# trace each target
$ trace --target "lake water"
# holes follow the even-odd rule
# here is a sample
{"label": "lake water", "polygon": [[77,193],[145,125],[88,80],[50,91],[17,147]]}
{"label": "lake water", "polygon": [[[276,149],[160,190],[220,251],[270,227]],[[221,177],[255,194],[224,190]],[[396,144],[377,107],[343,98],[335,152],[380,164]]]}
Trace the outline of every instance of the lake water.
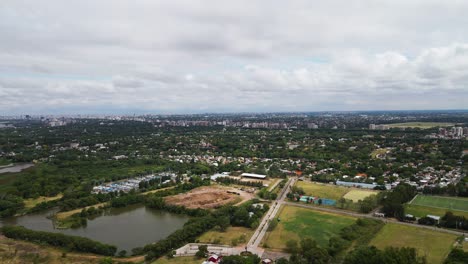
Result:
{"label": "lake water", "polygon": [[188,221],[189,217],[148,208],[142,205],[136,205],[123,208],[112,208],[102,216],[98,217],[93,220],[88,220],[87,226],[75,229],[55,229],[52,220],[45,218],[54,212],[51,211],[0,220],[1,225],[20,225],[33,230],[64,233],[65,234],[85,237],[105,243],[117,246],[119,251],[124,250],[131,254],[131,249],[155,242],[165,238],[172,233],[183,226]]}
{"label": "lake water", "polygon": [[33,166],[35,165],[32,163],[24,163],[22,164],[17,164],[13,166],[5,167],[1,168],[0,166],[0,174],[5,173],[16,173]]}

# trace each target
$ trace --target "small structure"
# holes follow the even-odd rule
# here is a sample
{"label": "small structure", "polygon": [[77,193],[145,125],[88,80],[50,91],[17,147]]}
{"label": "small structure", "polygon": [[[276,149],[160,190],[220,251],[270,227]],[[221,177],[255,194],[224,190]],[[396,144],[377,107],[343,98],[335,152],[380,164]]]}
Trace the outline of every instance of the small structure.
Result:
{"label": "small structure", "polygon": [[440,220],[440,216],[431,215],[427,215],[427,217],[436,220],[439,225]]}
{"label": "small structure", "polygon": [[385,217],[385,214],[383,213],[376,212],[375,211],[374,216],[379,217]]}
{"label": "small structure", "polygon": [[222,258],[223,257],[215,254],[211,254],[213,255],[210,255],[208,259],[201,264],[216,264],[221,263]]}
{"label": "small structure", "polygon": [[265,175],[250,173],[243,173],[242,172],[241,177],[248,178],[262,179],[266,179],[267,176]]}
{"label": "small structure", "polygon": [[263,259],[261,263],[264,264],[270,264],[274,262],[270,259],[266,258],[267,259]]}

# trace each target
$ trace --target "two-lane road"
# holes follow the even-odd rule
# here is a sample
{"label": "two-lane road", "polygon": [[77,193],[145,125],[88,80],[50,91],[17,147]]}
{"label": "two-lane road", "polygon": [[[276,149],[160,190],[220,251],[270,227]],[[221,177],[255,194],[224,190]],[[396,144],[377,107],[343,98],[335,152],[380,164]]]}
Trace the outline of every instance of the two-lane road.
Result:
{"label": "two-lane road", "polygon": [[289,190],[290,186],[294,185],[296,181],[296,178],[290,178],[284,186],[276,200],[272,205],[261,222],[259,226],[249,241],[247,245],[249,251],[254,252],[254,253],[258,251],[258,247],[268,229],[268,225],[270,220],[274,219],[285,199]]}

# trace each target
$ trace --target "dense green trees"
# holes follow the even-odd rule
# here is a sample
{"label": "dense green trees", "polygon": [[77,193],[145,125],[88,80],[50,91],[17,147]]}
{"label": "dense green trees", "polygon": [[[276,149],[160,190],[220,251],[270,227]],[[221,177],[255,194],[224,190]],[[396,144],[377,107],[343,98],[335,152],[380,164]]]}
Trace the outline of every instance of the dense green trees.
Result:
{"label": "dense green trees", "polygon": [[241,256],[237,255],[233,255],[231,256],[227,256],[223,257],[222,262],[224,264],[256,264],[260,263],[261,259],[256,255]]}
{"label": "dense green trees", "polygon": [[4,195],[0,195],[0,218],[2,217],[6,217],[11,216],[18,212],[18,211],[24,207],[24,204],[21,198],[16,196],[7,194],[2,194]]}
{"label": "dense green trees", "polygon": [[405,217],[405,213],[403,204],[411,200],[416,194],[416,188],[407,184],[399,184],[394,190],[390,192],[386,192],[385,198],[381,202],[383,206],[381,211],[388,217],[394,217],[402,221]]}
{"label": "dense green trees", "polygon": [[468,262],[468,252],[463,251],[462,249],[454,248],[450,253],[444,263],[445,264],[464,264]]}
{"label": "dense green trees", "polygon": [[75,236],[70,236],[60,233],[56,233],[39,231],[35,231],[27,229],[21,226],[5,226],[1,228],[3,235],[9,238],[24,240],[54,246],[65,248],[71,250],[82,252],[92,253],[112,256],[116,253],[117,249],[115,246],[104,244],[87,238]]}

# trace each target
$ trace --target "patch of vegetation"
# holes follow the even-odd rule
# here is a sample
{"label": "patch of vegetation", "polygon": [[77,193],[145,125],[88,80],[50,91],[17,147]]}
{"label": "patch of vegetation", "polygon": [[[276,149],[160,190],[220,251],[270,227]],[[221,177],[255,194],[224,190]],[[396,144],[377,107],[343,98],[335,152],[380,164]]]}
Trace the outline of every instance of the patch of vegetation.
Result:
{"label": "patch of vegetation", "polygon": [[411,202],[410,204],[413,205],[425,206],[450,210],[455,210],[468,212],[468,198],[456,197],[435,196],[423,195],[417,195]]}
{"label": "patch of vegetation", "polygon": [[468,218],[468,212],[462,211],[449,210],[445,209],[431,207],[415,205],[413,204],[407,204],[403,207],[405,207],[405,212],[409,214],[411,214],[417,217],[424,217],[428,215],[429,214],[430,215],[443,216],[447,211],[451,211],[457,215],[460,215],[465,217]]}
{"label": "patch of vegetation", "polygon": [[351,217],[328,213],[320,212],[309,209],[291,206],[284,206],[278,216],[280,221],[275,229],[267,235],[265,242],[269,247],[277,249],[286,249],[286,241],[292,239],[297,240],[301,237],[311,237],[315,239],[319,245],[324,246],[328,244],[328,240],[333,236],[338,235],[341,229],[354,223],[355,218]]}
{"label": "patch of vegetation", "polygon": [[201,260],[195,257],[179,257],[171,258],[163,257],[151,263],[154,264],[200,264]]}
{"label": "patch of vegetation", "polygon": [[326,184],[309,182],[303,181],[297,181],[296,186],[303,189],[306,195],[311,196],[323,198],[325,198],[337,200],[344,196],[346,193],[350,191],[350,189],[345,187]]}
{"label": "patch of vegetation", "polygon": [[9,238],[24,240],[41,244],[45,244],[64,248],[75,251],[93,253],[104,255],[112,256],[116,253],[117,249],[115,246],[101,243],[87,238],[76,236],[71,236],[60,233],[56,233],[30,230],[20,226],[5,226],[1,228],[3,235]]}
{"label": "patch of vegetation", "polygon": [[434,231],[428,229],[410,226],[388,223],[381,230],[372,240],[370,244],[380,249],[383,249],[387,247],[415,247],[419,256],[425,256],[429,264],[430,263],[442,263],[445,258],[448,254],[456,238],[456,235]]}
{"label": "patch of vegetation", "polygon": [[254,232],[251,228],[241,227],[236,227],[230,226],[224,232],[220,230],[211,230],[207,232],[200,236],[197,240],[202,243],[206,243],[221,244],[236,246],[246,243],[250,238]]}
{"label": "patch of vegetation", "polygon": [[435,127],[444,127],[453,126],[454,124],[455,123],[439,122],[403,122],[405,123],[400,123],[386,124],[391,128],[414,128],[427,129]]}
{"label": "patch of vegetation", "polygon": [[353,189],[351,190],[342,197],[349,200],[351,200],[354,202],[359,202],[357,201],[362,200],[365,198],[369,196],[378,194],[378,192],[369,190],[359,190]]}

